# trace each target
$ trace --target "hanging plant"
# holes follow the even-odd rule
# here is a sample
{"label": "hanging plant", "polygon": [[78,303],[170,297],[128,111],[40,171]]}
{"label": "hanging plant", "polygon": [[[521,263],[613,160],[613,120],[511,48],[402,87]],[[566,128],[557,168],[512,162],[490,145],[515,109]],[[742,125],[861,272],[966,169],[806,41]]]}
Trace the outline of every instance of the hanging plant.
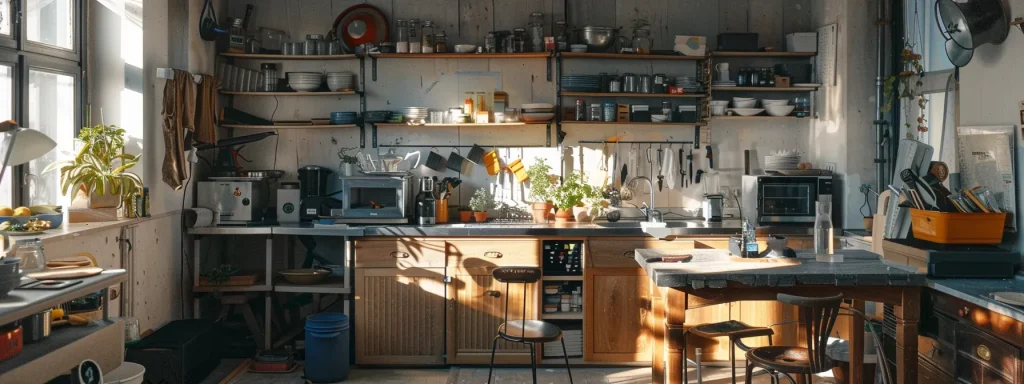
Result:
{"label": "hanging plant", "polygon": [[[888,100],[881,110],[885,113],[892,110],[896,98],[903,99],[909,101],[914,100],[918,106],[918,114],[916,118],[916,132],[923,133],[928,131],[926,113],[927,100],[919,94],[918,89],[924,85],[923,81],[924,71],[921,54],[914,52],[912,45],[907,45],[901,52],[901,62],[904,68],[899,74],[886,77],[884,84],[884,93]],[[913,136],[909,130],[912,126],[910,117],[906,116],[904,125],[908,128],[908,136]]]}

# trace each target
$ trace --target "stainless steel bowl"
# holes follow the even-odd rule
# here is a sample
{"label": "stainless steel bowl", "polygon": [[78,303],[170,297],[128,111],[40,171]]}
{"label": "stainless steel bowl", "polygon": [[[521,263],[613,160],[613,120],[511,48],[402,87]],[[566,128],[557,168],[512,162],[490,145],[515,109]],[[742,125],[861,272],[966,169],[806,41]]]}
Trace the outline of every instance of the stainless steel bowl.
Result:
{"label": "stainless steel bowl", "polygon": [[617,38],[618,29],[610,27],[587,26],[577,31],[578,38],[580,43],[587,45],[589,52],[605,52],[614,44]]}

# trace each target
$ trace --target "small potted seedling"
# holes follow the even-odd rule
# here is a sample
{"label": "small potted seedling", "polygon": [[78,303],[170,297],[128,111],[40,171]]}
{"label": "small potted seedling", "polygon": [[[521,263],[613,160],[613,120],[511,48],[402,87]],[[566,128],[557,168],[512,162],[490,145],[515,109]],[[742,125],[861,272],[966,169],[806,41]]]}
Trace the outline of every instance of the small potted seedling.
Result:
{"label": "small potted seedling", "polygon": [[485,188],[479,188],[474,194],[469,203],[470,208],[472,209],[474,218],[477,223],[482,223],[487,220],[488,210],[496,207],[494,195]]}

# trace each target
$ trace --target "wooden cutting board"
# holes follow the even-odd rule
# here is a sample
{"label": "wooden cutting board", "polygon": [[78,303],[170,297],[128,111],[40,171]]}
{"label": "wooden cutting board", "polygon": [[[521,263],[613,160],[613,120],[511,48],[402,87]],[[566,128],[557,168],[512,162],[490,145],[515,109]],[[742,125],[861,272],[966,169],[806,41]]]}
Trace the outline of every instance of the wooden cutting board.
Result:
{"label": "wooden cutting board", "polygon": [[83,268],[72,268],[62,269],[46,270],[39,272],[27,274],[27,276],[38,280],[50,280],[71,279],[88,277],[97,275],[103,272],[103,268],[95,267],[85,267]]}

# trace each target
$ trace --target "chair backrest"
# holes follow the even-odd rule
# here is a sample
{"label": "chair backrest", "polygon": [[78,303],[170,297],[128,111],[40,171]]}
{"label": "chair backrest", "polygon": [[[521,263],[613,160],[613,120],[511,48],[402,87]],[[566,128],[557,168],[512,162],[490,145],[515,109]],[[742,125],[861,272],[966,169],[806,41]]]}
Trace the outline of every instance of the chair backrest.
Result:
{"label": "chair backrest", "polygon": [[830,297],[803,297],[779,293],[776,301],[801,307],[800,322],[806,325],[805,336],[806,336],[810,368],[814,373],[823,372],[833,367],[826,364],[829,360],[826,356],[827,341],[838,315],[839,309],[843,299],[842,294]]}
{"label": "chair backrest", "polygon": [[[510,284],[515,283],[524,285],[524,291],[522,307],[522,320],[525,326],[526,314],[526,306],[528,299],[526,292],[525,285],[540,281],[542,274],[542,269],[535,267],[524,267],[511,266],[507,267],[498,267],[493,270],[492,274],[493,278],[499,282],[505,283],[506,290],[505,299],[505,307],[503,323],[508,324],[509,293],[508,295]],[[520,337],[525,337],[525,332],[526,328],[524,325]]]}

